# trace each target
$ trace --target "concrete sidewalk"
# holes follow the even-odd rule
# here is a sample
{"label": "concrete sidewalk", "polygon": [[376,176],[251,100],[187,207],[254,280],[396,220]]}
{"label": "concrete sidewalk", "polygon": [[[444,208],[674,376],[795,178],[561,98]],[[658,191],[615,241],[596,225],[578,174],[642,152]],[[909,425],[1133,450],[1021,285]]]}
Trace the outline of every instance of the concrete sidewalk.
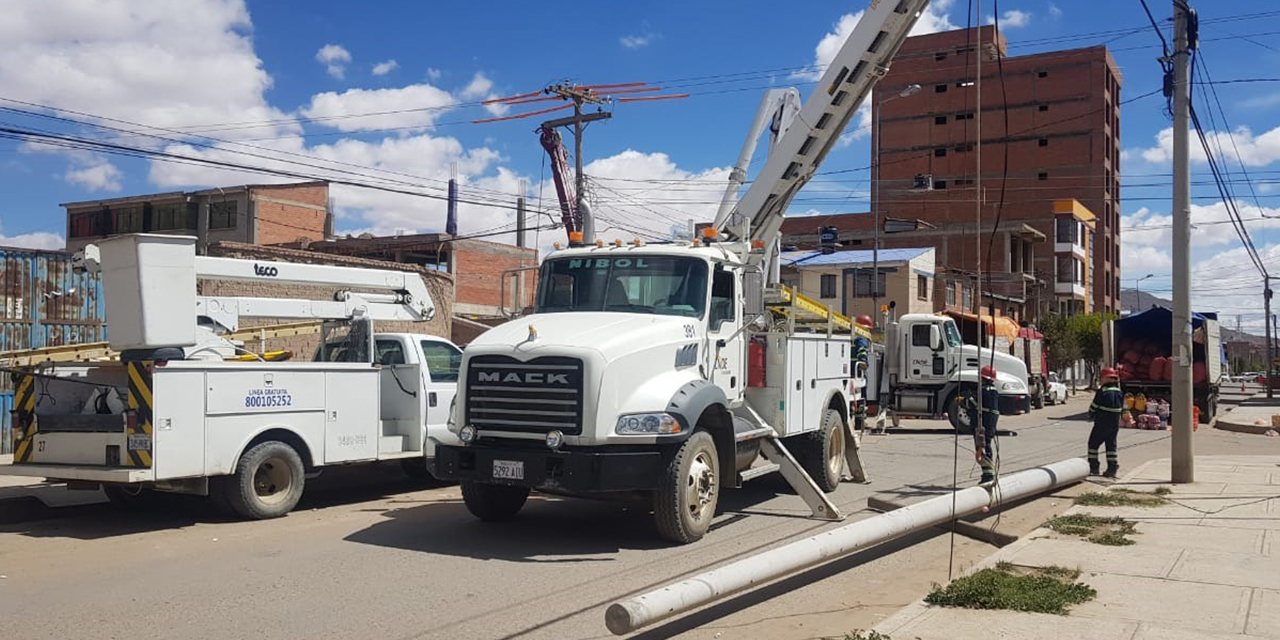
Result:
{"label": "concrete sidewalk", "polygon": [[[1066,513],[1090,513],[1101,516],[1120,516],[1138,523],[1134,546],[1102,546],[1041,528],[971,568],[973,572],[1003,561],[1024,566],[1055,565],[1082,570],[1079,580],[1097,589],[1097,599],[1074,607],[1067,616],[1044,614],[934,607],[918,601],[877,625],[875,630],[895,638],[926,640],[1064,639],[1115,640],[1198,640],[1280,638],[1280,442],[1268,440],[1277,452],[1266,456],[1207,456],[1197,458],[1196,484],[1171,486],[1170,504],[1151,508],[1121,507],[1074,507]],[[1169,460],[1148,462],[1115,486],[1150,492],[1160,486],[1169,486]]]}
{"label": "concrete sidewalk", "polygon": [[1270,435],[1280,430],[1273,426],[1272,415],[1280,415],[1280,397],[1270,400],[1260,395],[1244,401],[1237,406],[1227,411],[1220,413],[1214,425],[1215,428],[1231,431],[1264,435]]}

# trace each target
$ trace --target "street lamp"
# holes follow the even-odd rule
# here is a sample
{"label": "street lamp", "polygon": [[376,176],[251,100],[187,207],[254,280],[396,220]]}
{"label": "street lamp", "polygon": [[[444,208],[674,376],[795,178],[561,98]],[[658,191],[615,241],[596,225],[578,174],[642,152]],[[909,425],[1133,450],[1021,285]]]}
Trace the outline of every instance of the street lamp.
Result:
{"label": "street lamp", "polygon": [[1145,280],[1154,277],[1155,274],[1150,273],[1145,276],[1135,280],[1135,300],[1134,311],[1139,312],[1142,310],[1140,306],[1141,305],[1140,290],[1140,283]]}
{"label": "street lamp", "polygon": [[887,96],[878,101],[875,111],[875,153],[873,158],[875,167],[875,205],[873,213],[874,238],[873,245],[873,269],[871,277],[871,282],[873,306],[871,315],[875,325],[879,326],[878,281],[878,256],[880,245],[880,210],[882,206],[880,195],[881,172],[880,164],[882,108],[884,104],[898,98],[907,97],[913,95],[921,90],[921,84],[911,84],[902,89],[899,93]]}

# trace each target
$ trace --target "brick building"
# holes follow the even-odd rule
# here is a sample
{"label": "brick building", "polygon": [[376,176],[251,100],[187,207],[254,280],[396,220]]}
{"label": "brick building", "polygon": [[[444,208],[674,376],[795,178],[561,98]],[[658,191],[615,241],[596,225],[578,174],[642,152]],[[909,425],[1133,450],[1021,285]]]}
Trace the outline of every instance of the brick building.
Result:
{"label": "brick building", "polygon": [[[984,229],[995,223],[997,204],[1003,195],[1001,225],[1010,231],[996,238],[989,263],[993,277],[989,298],[1011,315],[1033,317],[1047,311],[1119,310],[1119,176],[1120,72],[1104,46],[1004,58],[1007,43],[990,26],[907,38],[891,69],[871,95],[874,122],[872,144],[881,175],[873,173],[872,208],[883,219],[921,220],[954,237],[937,243],[940,282],[971,283],[980,243],[963,239],[962,224],[974,230],[980,201]],[[1055,202],[1075,199],[1067,216],[1092,220],[1089,238],[1058,238],[1058,229],[1069,230]],[[982,56],[981,193],[977,189],[976,63]],[[920,188],[918,178],[932,177],[932,189]],[[922,88],[910,96],[901,94],[915,83]],[[1023,226],[1036,233],[1021,233]]]}
{"label": "brick building", "polygon": [[89,201],[65,203],[67,250],[77,250],[97,239],[123,233],[149,232],[196,236],[201,253],[212,242],[224,241],[264,245],[320,240],[331,234],[332,217],[328,214],[329,197],[328,182],[319,181],[288,184],[246,185],[187,192],[171,192]]}
{"label": "brick building", "polygon": [[449,234],[430,233],[379,237],[368,236],[341,238],[305,244],[309,251],[382,260],[397,263],[417,265],[451,274],[455,284],[455,298],[453,312],[460,320],[454,327],[454,340],[464,344],[484,329],[476,324],[505,316],[532,307],[537,281],[538,254],[536,249],[474,239],[456,239]]}
{"label": "brick building", "polygon": [[[934,312],[935,251],[933,247],[917,248],[885,249],[880,252],[878,270],[872,270],[872,252],[868,250],[837,251],[825,254],[812,250],[782,252],[780,257],[782,282],[850,317],[864,316],[879,317],[872,300],[878,299],[881,305],[894,301],[896,314]],[[879,279],[873,279],[873,273],[878,273]]]}

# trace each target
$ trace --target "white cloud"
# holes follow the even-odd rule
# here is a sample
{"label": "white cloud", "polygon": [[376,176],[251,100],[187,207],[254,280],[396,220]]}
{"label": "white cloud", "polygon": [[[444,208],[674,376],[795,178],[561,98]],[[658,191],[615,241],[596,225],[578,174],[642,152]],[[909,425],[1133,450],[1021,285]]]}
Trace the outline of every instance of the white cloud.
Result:
{"label": "white cloud", "polygon": [[[1172,242],[1172,215],[1152,212],[1144,207],[1129,215],[1121,216],[1122,251],[1131,247],[1145,246],[1152,247],[1169,247]],[[1225,206],[1222,202],[1206,205],[1191,205],[1191,240],[1193,248],[1203,248],[1221,246],[1238,242],[1238,237],[1227,215]],[[1255,234],[1261,230],[1280,228],[1280,208],[1258,208],[1251,204],[1238,201],[1237,206],[1248,229]]]}
{"label": "white cloud", "polygon": [[50,232],[32,232],[13,236],[0,233],[0,246],[34,249],[53,250],[63,249],[66,244],[62,234]]}
{"label": "white cloud", "polygon": [[1063,10],[1055,3],[1049,3],[1049,13],[1052,18],[1057,19],[1061,18],[1064,14]]}
{"label": "white cloud", "polygon": [[399,64],[396,60],[391,59],[380,63],[373,66],[372,70],[372,74],[376,76],[383,76],[398,68]]}
{"label": "white cloud", "polygon": [[[493,91],[494,83],[481,72],[477,72],[469,83],[459,93],[460,98],[467,101],[488,100],[499,97]],[[503,115],[510,109],[506,104],[484,104],[485,108],[490,114],[498,116]]]}
{"label": "white cloud", "polygon": [[[592,179],[593,189],[589,192],[595,205],[597,235],[607,239],[639,237],[646,240],[670,238],[673,231],[687,228],[687,220],[708,221],[713,219],[728,179],[729,167],[692,171],[678,166],[667,154],[659,152],[645,152],[629,149],[612,156],[591,161],[583,169]],[[555,194],[554,190],[547,188],[546,193]]]}
{"label": "white cloud", "polygon": [[348,50],[340,45],[332,44],[326,44],[318,50],[315,57],[317,61],[324,65],[328,74],[336,79],[343,79],[345,72],[345,66],[351,62],[352,57]]}
{"label": "white cloud", "polygon": [[[285,120],[281,123],[218,135],[273,136],[296,127],[283,112],[270,106],[263,97],[272,82],[253,49],[249,14],[241,0],[207,0],[175,3],[164,0],[42,0],[38,2],[6,2],[4,18],[0,21],[0,41],[5,42],[5,54],[0,57],[0,83],[7,97],[167,128],[216,123]],[[132,144],[147,144],[146,138],[130,138]]]}
{"label": "white cloud", "polygon": [[[448,92],[428,84],[416,84],[397,88],[375,89],[351,89],[341,92],[326,92],[313,95],[309,105],[299,110],[302,115],[324,125],[346,132],[367,131],[377,129],[405,127],[429,127],[451,106],[456,103],[456,99]],[[345,118],[341,116],[376,112],[381,115],[353,118]]]}
{"label": "white cloud", "polygon": [[99,191],[118,192],[122,189],[121,179],[123,175],[119,169],[108,161],[102,161],[77,168],[73,166],[64,174],[64,179],[68,182],[85,188],[90,191]]}
{"label": "white cloud", "polygon": [[1121,264],[1125,273],[1142,274],[1154,272],[1168,272],[1171,267],[1171,257],[1168,251],[1157,247],[1133,245],[1126,243],[1121,243]]}
{"label": "white cloud", "polygon": [[620,37],[619,42],[624,48],[631,49],[637,49],[645,47],[652,43],[658,36],[651,33],[646,33],[641,35],[628,35]]}
{"label": "white cloud", "polygon": [[436,82],[440,80],[444,73],[440,69],[434,68],[427,68],[426,74],[429,80]]}
{"label": "white cloud", "polygon": [[[1030,22],[1032,14],[1028,12],[1015,9],[1011,9],[1002,13],[999,22],[999,28],[1002,30],[1009,28],[1026,27]],[[987,15],[987,24],[996,24],[995,16]]]}
{"label": "white cloud", "polygon": [[[1248,126],[1239,126],[1234,132],[1214,131],[1205,132],[1210,146],[1215,151],[1220,148],[1230,155],[1234,155],[1237,148],[1243,164],[1253,167],[1266,166],[1280,159],[1280,126],[1255,136]],[[1149,163],[1165,164],[1172,161],[1173,127],[1166,127],[1157,134],[1155,146],[1140,150],[1141,157]],[[1195,163],[1206,163],[1206,158],[1203,148],[1193,130],[1189,147],[1191,158]]]}
{"label": "white cloud", "polygon": [[[833,26],[832,30],[822,37],[815,47],[814,60],[810,68],[794,76],[813,81],[818,80],[857,26],[864,12],[860,11],[843,15]],[[955,29],[958,27],[950,22],[947,14],[955,0],[937,0],[929,5],[913,27],[909,35],[920,35]]]}

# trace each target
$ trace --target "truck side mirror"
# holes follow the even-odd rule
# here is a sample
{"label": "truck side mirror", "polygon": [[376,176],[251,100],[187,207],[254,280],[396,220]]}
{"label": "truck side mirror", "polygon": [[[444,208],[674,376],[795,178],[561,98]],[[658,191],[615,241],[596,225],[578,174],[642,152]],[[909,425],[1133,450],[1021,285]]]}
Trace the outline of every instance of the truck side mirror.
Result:
{"label": "truck side mirror", "polygon": [[938,325],[930,325],[929,333],[931,349],[934,351],[941,351],[943,348],[943,343],[941,331]]}
{"label": "truck side mirror", "polygon": [[744,316],[749,317],[765,313],[764,298],[763,273],[758,270],[746,270],[742,275],[745,311]]}

